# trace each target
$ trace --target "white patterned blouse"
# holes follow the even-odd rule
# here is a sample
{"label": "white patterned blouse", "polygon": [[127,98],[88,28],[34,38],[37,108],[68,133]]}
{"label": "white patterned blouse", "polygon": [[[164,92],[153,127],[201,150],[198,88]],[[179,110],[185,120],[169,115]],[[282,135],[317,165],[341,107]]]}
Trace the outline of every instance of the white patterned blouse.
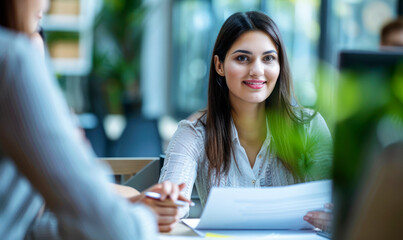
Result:
{"label": "white patterned blouse", "polygon": [[[185,197],[190,198],[194,183],[198,192],[202,206],[206,203],[209,192],[212,187],[217,185],[214,177],[208,176],[208,162],[205,150],[205,128],[201,122],[184,120],[179,123],[178,128],[175,133],[168,146],[166,153],[166,157],[159,181],[171,181],[175,183],[186,183],[186,187],[182,193]],[[240,170],[235,165],[233,155],[231,158],[231,163],[228,175],[218,180],[220,187],[251,187],[255,188],[264,187],[289,185],[297,182],[291,173],[274,154],[270,150],[272,138],[269,130],[267,136],[257,156],[253,168],[251,168],[247,155],[239,140],[237,130],[232,122],[232,131],[234,151]],[[329,178],[330,174],[332,155],[332,141],[330,133],[325,121],[318,112],[315,116],[305,127],[306,140],[305,145],[310,146],[306,153],[313,162],[310,172],[303,181],[311,181]],[[189,209],[187,208],[183,210],[182,217],[187,216]],[[308,114],[313,114],[310,109]],[[205,121],[205,117],[201,121]]]}

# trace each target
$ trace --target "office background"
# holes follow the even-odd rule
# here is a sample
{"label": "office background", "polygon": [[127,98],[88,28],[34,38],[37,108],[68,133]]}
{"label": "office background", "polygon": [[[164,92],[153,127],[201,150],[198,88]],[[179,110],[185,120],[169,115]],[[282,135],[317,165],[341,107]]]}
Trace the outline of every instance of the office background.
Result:
{"label": "office background", "polygon": [[176,127],[178,121],[205,107],[207,102],[207,87],[210,58],[215,39],[222,24],[228,16],[237,11],[260,10],[271,16],[278,25],[286,45],[291,66],[296,94],[301,104],[319,110],[330,123],[331,112],[328,107],[332,100],[324,99],[327,95],[318,81],[333,82],[332,77],[337,65],[338,51],[344,49],[375,50],[379,48],[379,32],[382,25],[402,14],[403,1],[395,0],[125,0],[52,0],[48,15],[44,18],[43,23],[50,55],[61,86],[71,107],[77,113],[80,124],[85,130],[97,154],[104,157],[115,156],[156,156],[163,152]]}

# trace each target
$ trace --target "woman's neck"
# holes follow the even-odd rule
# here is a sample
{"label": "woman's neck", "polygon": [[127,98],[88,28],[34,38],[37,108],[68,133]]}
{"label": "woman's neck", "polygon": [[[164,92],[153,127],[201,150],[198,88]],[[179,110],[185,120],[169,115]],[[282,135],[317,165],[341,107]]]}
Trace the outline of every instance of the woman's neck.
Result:
{"label": "woman's neck", "polygon": [[238,135],[241,141],[254,142],[260,142],[264,140],[266,135],[266,121],[265,106],[263,102],[259,104],[251,104],[248,106],[238,106],[233,107],[232,112],[232,117],[235,125],[237,129]]}

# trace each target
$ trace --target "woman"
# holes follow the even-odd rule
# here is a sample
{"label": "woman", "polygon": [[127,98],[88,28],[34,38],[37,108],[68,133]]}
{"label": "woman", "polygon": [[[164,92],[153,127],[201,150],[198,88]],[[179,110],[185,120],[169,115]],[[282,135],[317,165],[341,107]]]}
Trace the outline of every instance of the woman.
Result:
{"label": "woman", "polygon": [[[161,192],[161,201],[148,199],[142,194],[132,197],[128,200],[118,196],[108,183],[109,169],[96,161],[92,152],[85,143],[74,134],[76,130],[72,122],[67,105],[54,84],[39,50],[35,48],[32,39],[36,32],[42,11],[47,3],[43,0],[12,0],[0,2],[0,176],[0,201],[2,205],[0,231],[0,239],[21,239],[25,237],[52,239],[53,238],[84,239],[155,239],[157,223],[154,214],[144,205],[147,205],[157,213],[158,226],[161,231],[169,231],[176,220],[177,206],[171,201],[178,199],[180,190],[184,185],[178,185],[167,182],[153,186],[150,191]],[[40,209],[44,201],[56,217],[48,215],[40,216]],[[134,205],[130,202],[143,203]],[[12,159],[5,159],[6,155]]]}
{"label": "woman", "polygon": [[293,93],[291,76],[284,44],[276,24],[265,14],[258,12],[234,13],[224,23],[218,35],[213,51],[210,68],[207,111],[196,121],[181,121],[167,149],[166,158],[162,171],[160,181],[185,182],[186,186],[183,193],[185,197],[190,197],[191,191],[195,182],[203,207],[212,186],[231,187],[262,187],[287,185],[302,182],[330,178],[331,154],[332,145],[330,133],[323,118],[319,114],[301,107],[296,103]]}

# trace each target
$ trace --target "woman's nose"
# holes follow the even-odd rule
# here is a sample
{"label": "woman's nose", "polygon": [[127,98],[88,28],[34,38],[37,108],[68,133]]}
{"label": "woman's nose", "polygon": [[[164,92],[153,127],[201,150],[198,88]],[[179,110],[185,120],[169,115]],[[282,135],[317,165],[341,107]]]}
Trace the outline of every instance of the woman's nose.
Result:
{"label": "woman's nose", "polygon": [[263,75],[264,71],[264,67],[262,62],[258,60],[257,60],[253,62],[252,63],[250,66],[250,70],[249,72],[250,76],[259,76]]}

